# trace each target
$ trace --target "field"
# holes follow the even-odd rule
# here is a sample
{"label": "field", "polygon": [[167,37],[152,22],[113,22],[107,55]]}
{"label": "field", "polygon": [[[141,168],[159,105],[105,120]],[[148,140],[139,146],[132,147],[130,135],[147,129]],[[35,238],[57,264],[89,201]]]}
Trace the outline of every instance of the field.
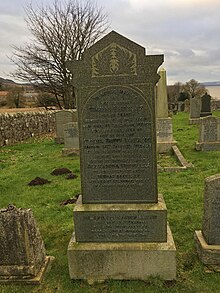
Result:
{"label": "field", "polygon": [[[177,280],[173,282],[165,282],[157,277],[151,277],[145,281],[114,281],[110,280],[105,283],[90,285],[83,281],[74,281],[69,279],[67,256],[67,247],[73,231],[73,204],[62,205],[64,201],[73,198],[80,193],[80,166],[78,157],[62,157],[61,150],[63,146],[55,144],[52,138],[33,139],[24,143],[0,148],[0,208],[4,208],[11,204],[24,208],[31,208],[45,243],[47,254],[55,257],[52,267],[42,284],[38,286],[10,285],[6,286],[0,285],[0,293],[24,292],[61,293],[95,292],[112,293],[122,292],[126,293],[149,292],[185,292],[189,293],[194,292],[203,293],[220,292],[220,273],[212,272],[208,273],[197,257],[193,235],[195,230],[201,229],[203,210],[203,201],[204,179],[209,176],[220,173],[220,151],[210,152],[198,152],[193,149],[198,136],[198,125],[188,125],[188,115],[184,113],[179,113],[173,117],[174,137],[178,143],[178,147],[189,162],[193,163],[194,167],[190,169],[174,173],[158,173],[158,180],[159,192],[163,193],[168,210],[168,217],[177,250]],[[67,180],[66,175],[54,176],[50,174],[54,169],[63,167],[68,168],[79,177],[72,180]],[[29,182],[37,176],[43,178],[48,179],[51,183],[39,186],[28,186]],[[214,114],[220,116],[220,111]]]}

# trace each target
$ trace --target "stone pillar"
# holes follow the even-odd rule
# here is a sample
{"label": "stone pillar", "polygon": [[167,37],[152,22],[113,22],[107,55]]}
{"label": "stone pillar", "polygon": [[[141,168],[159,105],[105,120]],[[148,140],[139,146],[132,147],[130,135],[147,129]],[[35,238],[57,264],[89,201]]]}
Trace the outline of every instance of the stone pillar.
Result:
{"label": "stone pillar", "polygon": [[0,283],[19,283],[36,284],[40,283],[49,266],[50,262],[53,258],[46,256],[44,244],[38,229],[31,210],[19,209],[11,205],[6,209],[1,209],[0,214]]}
{"label": "stone pillar", "polygon": [[158,153],[166,153],[170,151],[173,145],[177,144],[176,143],[173,138],[172,119],[173,118],[168,117],[168,102],[167,89],[166,72],[164,68],[161,68],[159,71],[160,78],[157,85],[156,107],[156,116],[157,138],[157,149]]}

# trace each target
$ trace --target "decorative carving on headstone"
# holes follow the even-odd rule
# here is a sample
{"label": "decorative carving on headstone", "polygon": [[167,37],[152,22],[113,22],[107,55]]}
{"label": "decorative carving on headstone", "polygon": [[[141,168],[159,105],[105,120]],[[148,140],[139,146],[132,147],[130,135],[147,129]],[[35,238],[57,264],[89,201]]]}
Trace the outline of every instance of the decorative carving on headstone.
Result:
{"label": "decorative carving on headstone", "polygon": [[97,53],[92,57],[92,77],[107,77],[113,75],[119,76],[123,76],[136,75],[137,73],[137,66],[136,55],[129,50],[124,47],[119,45],[114,42],[111,43],[111,44]]}

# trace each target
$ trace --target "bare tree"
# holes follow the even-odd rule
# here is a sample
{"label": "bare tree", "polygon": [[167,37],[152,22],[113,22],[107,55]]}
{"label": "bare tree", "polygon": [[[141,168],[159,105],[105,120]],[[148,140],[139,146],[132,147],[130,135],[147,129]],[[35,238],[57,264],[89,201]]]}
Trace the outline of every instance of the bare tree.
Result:
{"label": "bare tree", "polygon": [[43,6],[35,8],[31,3],[26,8],[26,22],[30,31],[33,35],[33,39],[31,43],[27,44],[23,47],[18,47],[14,46],[14,52],[11,59],[16,64],[17,68],[12,75],[17,78],[29,82],[42,91],[43,90],[54,95],[60,108],[75,108],[75,99],[74,88],[71,82],[72,77],[65,64],[66,60],[80,59],[84,50],[92,45],[106,30],[108,25],[106,14],[103,14],[102,9],[97,7],[89,1],[82,5],[82,1],[74,0],[68,0],[64,1],[54,0],[51,6]]}
{"label": "bare tree", "polygon": [[8,89],[7,100],[7,104],[9,108],[19,108],[24,105],[23,104],[21,100],[22,100],[24,92],[24,88],[20,86],[12,86]]}
{"label": "bare tree", "polygon": [[197,81],[193,79],[189,80],[191,81],[186,82],[183,86],[183,92],[186,94],[187,98],[198,98],[203,96],[207,91],[207,89],[201,84]]}
{"label": "bare tree", "polygon": [[182,90],[182,83],[178,82],[177,82],[173,85],[168,86],[167,91],[168,89],[168,101],[169,103],[173,103],[174,104],[178,102],[179,96]]}

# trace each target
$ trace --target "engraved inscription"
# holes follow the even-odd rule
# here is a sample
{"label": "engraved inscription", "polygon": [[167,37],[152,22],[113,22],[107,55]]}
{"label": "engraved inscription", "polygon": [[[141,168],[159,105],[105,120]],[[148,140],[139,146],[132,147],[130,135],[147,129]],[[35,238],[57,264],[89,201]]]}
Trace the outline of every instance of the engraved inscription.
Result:
{"label": "engraved inscription", "polygon": [[103,77],[115,75],[118,76],[122,76],[135,75],[138,73],[136,72],[137,68],[136,55],[127,49],[113,42],[108,46],[102,50],[92,57],[92,77]]}
{"label": "engraved inscription", "polygon": [[215,234],[215,238],[218,243],[220,243],[220,197],[218,196],[220,193],[220,188],[219,188],[215,190],[214,199],[211,204],[211,220],[212,232],[214,236]]}
{"label": "engraved inscription", "polygon": [[211,142],[212,141],[217,141],[218,137],[217,136],[217,120],[213,119],[209,119],[208,117],[208,120],[206,120],[203,127],[204,127],[204,131],[203,135],[204,133],[203,141]]}
{"label": "engraved inscription", "polygon": [[[74,220],[75,224],[77,226],[75,230],[78,241],[93,242],[124,242],[128,241],[132,242],[139,241],[166,241],[166,213],[162,211],[158,212],[151,211],[145,212],[135,212],[132,211],[128,212],[96,212],[78,213]],[[79,227],[82,223],[83,228]]]}
{"label": "engraved inscription", "polygon": [[158,142],[167,141],[172,141],[173,137],[172,136],[172,123],[171,119],[167,119],[165,118],[163,119],[157,119],[157,140]]}
{"label": "engraved inscription", "polygon": [[83,198],[89,201],[91,196],[91,201],[102,202],[100,201],[119,202],[125,200],[126,202],[139,200],[151,202],[155,197],[154,190],[156,176],[154,168],[155,161],[154,154],[155,141],[153,135],[153,128],[152,115],[148,105],[139,93],[127,88],[115,88],[113,89],[106,89],[89,99],[83,112],[81,126],[83,135],[82,144],[82,158],[84,165]]}

